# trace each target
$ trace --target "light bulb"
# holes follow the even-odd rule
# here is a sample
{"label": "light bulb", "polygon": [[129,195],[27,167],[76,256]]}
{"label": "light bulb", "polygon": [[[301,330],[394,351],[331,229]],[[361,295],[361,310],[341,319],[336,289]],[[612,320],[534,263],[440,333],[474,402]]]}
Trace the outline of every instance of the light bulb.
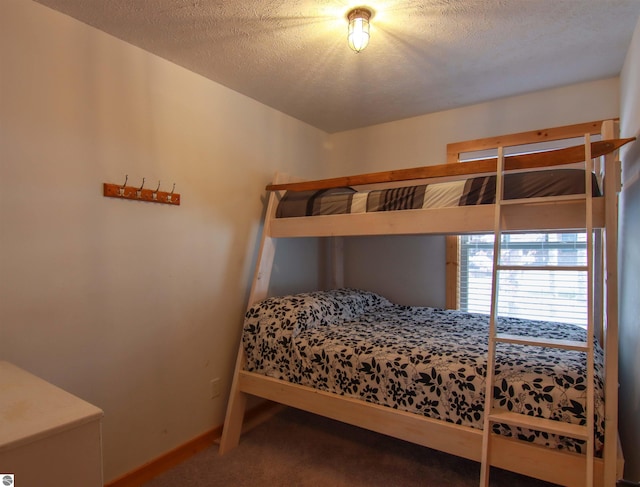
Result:
{"label": "light bulb", "polygon": [[349,22],[348,35],[348,39],[349,47],[357,53],[366,48],[368,44],[370,35],[369,32],[369,20],[371,16],[371,11],[365,8],[357,8],[350,11],[347,16]]}

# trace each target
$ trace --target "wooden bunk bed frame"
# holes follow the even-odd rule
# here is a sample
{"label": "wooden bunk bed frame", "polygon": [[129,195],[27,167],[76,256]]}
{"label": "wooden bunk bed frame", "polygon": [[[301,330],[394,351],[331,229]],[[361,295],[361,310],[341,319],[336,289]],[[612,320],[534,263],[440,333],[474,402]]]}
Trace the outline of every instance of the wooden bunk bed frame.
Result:
{"label": "wooden bunk bed frame", "polygon": [[[244,370],[244,352],[241,340],[220,446],[220,454],[226,453],[239,443],[247,396],[252,395],[472,460],[481,461],[483,431],[286,382]],[[275,219],[281,189],[310,187],[282,184],[289,182],[277,176],[274,184],[267,187],[270,192],[258,260],[249,300],[249,306],[267,297],[269,283],[278,237],[333,237],[332,285],[343,288],[342,236],[429,234],[494,233],[494,204],[462,207]],[[609,152],[601,165],[596,165],[596,173],[602,176],[604,196],[593,198],[593,227],[602,229],[602,258],[598,262],[601,278],[596,281],[597,292],[603,296],[598,310],[602,311],[602,330],[600,338],[605,352],[605,443],[603,457],[594,461],[594,485],[612,487],[622,475],[623,457],[617,435],[618,354],[617,301],[617,242],[618,194],[620,190],[620,165],[613,152]],[[553,449],[506,437],[493,436],[489,465],[562,485],[581,486],[586,484],[586,455]],[[585,200],[568,199],[554,202],[540,201],[528,206],[505,208],[503,227],[507,230],[544,230],[584,228]],[[457,162],[459,152],[582,136],[586,133],[601,135],[603,140],[615,139],[617,132],[615,120],[593,122],[449,145],[449,162]],[[421,168],[417,178],[414,170],[368,174],[359,179],[351,179],[346,184],[367,184],[388,181],[421,179],[430,173],[428,168]],[[315,182],[318,188],[344,185],[346,177]],[[457,175],[463,166],[472,167],[472,163],[436,166],[438,172],[447,166]],[[524,168],[532,162],[525,161]]]}

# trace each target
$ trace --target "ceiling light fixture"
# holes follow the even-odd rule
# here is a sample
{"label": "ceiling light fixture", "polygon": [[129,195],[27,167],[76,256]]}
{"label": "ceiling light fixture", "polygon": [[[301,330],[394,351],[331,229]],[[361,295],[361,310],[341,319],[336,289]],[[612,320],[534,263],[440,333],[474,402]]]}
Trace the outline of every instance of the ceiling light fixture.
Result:
{"label": "ceiling light fixture", "polygon": [[357,53],[366,48],[369,42],[369,21],[372,15],[372,11],[368,8],[364,7],[359,7],[353,9],[348,12],[347,17],[349,23],[348,30],[348,43],[350,48]]}

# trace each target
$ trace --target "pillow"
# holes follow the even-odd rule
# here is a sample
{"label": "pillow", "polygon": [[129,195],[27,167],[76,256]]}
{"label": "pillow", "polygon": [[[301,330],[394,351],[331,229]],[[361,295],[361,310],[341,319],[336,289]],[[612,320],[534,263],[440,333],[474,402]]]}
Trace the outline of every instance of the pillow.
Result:
{"label": "pillow", "polygon": [[245,327],[250,333],[255,333],[257,327],[269,329],[274,332],[290,331],[294,337],[306,330],[332,323],[353,320],[367,311],[378,307],[392,305],[388,300],[372,292],[350,289],[340,289],[336,290],[311,292],[282,297],[269,298],[257,303],[248,310],[245,316]]}

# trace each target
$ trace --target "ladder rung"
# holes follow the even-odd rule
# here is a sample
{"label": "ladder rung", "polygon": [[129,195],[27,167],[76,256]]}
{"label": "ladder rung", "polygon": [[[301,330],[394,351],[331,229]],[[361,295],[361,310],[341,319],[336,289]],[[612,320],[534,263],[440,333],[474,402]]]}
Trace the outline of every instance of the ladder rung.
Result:
{"label": "ladder rung", "polygon": [[538,431],[548,432],[554,434],[565,436],[577,439],[586,440],[588,436],[587,427],[584,425],[580,425],[522,414],[498,409],[492,409],[489,417],[489,421],[503,423],[510,425],[522,427]]}
{"label": "ladder rung", "polygon": [[495,266],[497,270],[517,271],[525,270],[523,271],[581,271],[586,272],[589,268],[586,266],[579,265],[573,266],[561,266],[557,265],[553,266],[544,266],[522,265],[499,265]]}
{"label": "ladder rung", "polygon": [[565,201],[582,200],[586,200],[587,196],[584,192],[579,194],[548,196],[538,197],[511,199],[504,199],[500,200],[500,205],[522,205],[539,203],[556,202]]}
{"label": "ladder rung", "polygon": [[538,337],[524,336],[508,334],[496,334],[495,339],[498,342],[515,344],[531,346],[546,347],[587,352],[590,348],[587,342],[573,340],[555,339]]}

